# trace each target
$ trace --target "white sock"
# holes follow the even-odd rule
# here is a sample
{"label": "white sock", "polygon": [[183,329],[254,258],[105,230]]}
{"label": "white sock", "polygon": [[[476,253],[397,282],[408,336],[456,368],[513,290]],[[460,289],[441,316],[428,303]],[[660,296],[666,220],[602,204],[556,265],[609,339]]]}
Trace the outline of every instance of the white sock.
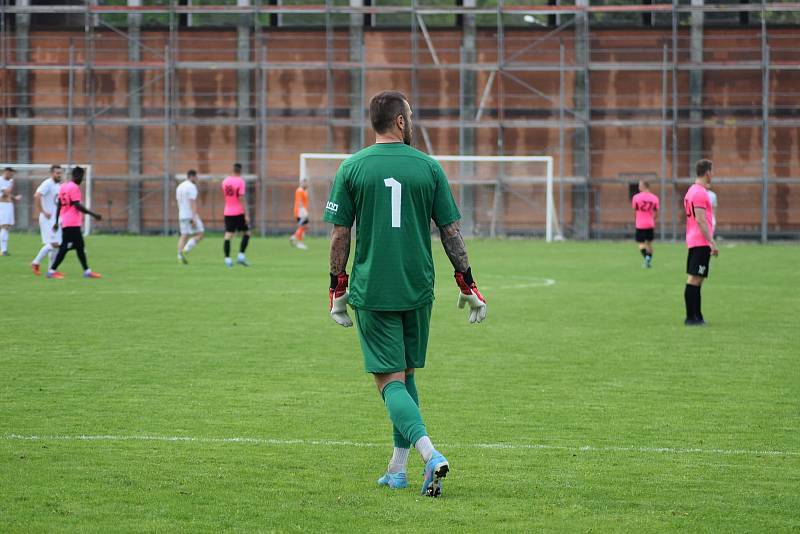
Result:
{"label": "white sock", "polygon": [[430,460],[433,455],[435,451],[433,444],[428,436],[422,436],[414,445],[417,450],[422,457],[423,461],[426,463]]}
{"label": "white sock", "polygon": [[49,265],[52,266],[55,262],[58,252],[58,248],[51,248],[49,255]]}
{"label": "white sock", "polygon": [[190,252],[197,244],[197,241],[193,238],[191,238],[186,244],[183,249],[183,253],[186,254]]}
{"label": "white sock", "polygon": [[0,252],[6,252],[8,243],[9,233],[5,227],[0,230]]}
{"label": "white sock", "polygon": [[33,261],[32,264],[39,265],[44,258],[51,250],[51,245],[47,244],[42,247]]}
{"label": "white sock", "polygon": [[393,451],[393,455],[389,463],[387,471],[390,473],[398,473],[407,471],[407,462],[410,449],[406,448],[401,448],[395,447]]}
{"label": "white sock", "polygon": [[86,269],[84,272],[84,274],[90,274],[92,272],[91,269]]}

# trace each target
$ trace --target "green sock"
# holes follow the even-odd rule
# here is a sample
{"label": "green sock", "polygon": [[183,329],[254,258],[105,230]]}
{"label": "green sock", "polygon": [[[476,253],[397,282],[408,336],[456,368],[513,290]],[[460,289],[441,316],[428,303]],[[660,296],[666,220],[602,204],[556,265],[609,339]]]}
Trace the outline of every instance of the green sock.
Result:
{"label": "green sock", "polygon": [[402,381],[393,381],[386,385],[382,392],[385,404],[391,420],[394,426],[406,441],[412,444],[427,434],[421,415],[419,408],[412,398]]}
{"label": "green sock", "polygon": [[[407,391],[418,407],[419,405],[418,393],[417,391],[414,378],[414,374],[405,374],[405,386]],[[393,424],[393,439],[394,447],[399,448],[411,448],[412,444],[408,441],[398,429]]]}

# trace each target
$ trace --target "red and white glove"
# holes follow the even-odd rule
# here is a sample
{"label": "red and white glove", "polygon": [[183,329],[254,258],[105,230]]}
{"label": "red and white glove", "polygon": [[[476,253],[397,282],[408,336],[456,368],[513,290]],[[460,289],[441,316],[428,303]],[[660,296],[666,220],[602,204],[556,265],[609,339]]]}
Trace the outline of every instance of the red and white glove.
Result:
{"label": "red and white glove", "polygon": [[468,303],[470,308],[469,323],[480,323],[486,318],[487,310],[486,300],[478,290],[471,273],[471,267],[465,273],[455,271],[455,280],[459,287],[460,291],[458,302],[458,308],[463,308]]}
{"label": "red and white glove", "polygon": [[337,275],[333,274],[330,275],[329,306],[330,315],[335,322],[344,327],[350,327],[354,324],[348,314],[347,305],[349,294],[347,290],[349,276],[343,271]]}

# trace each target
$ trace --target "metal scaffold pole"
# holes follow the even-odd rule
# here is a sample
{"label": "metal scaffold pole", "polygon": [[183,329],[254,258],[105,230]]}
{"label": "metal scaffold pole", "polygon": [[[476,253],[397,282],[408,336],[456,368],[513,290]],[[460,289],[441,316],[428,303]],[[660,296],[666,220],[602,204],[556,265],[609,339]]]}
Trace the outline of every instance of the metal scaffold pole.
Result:
{"label": "metal scaffold pole", "polygon": [[162,193],[163,224],[162,233],[167,236],[169,232],[169,192],[170,170],[170,125],[170,67],[171,59],[170,54],[171,50],[169,45],[165,45],[164,50],[164,56],[165,60],[164,64],[163,85],[163,118],[164,122],[163,127],[163,195]]}
{"label": "metal scaffold pole", "polygon": [[677,201],[678,155],[678,135],[677,131],[678,115],[678,82],[677,78],[678,70],[678,14],[676,9],[678,5],[678,0],[673,0],[672,27],[672,99],[671,149],[672,182],[671,193],[671,210],[672,240],[677,241],[677,212],[678,208]]}
{"label": "metal scaffold pole", "polygon": [[761,38],[762,60],[763,69],[762,76],[762,184],[760,213],[761,217],[760,226],[761,242],[766,243],[768,239],[768,205],[769,183],[769,133],[770,123],[769,119],[770,107],[769,103],[770,95],[770,52],[768,43],[766,19],[764,11],[762,10]]}
{"label": "metal scaffold pole", "polygon": [[[661,161],[660,184],[660,198],[662,202],[666,203],[666,186],[667,164],[667,109],[668,87],[667,83],[668,79],[668,47],[665,41],[662,48],[662,63],[661,88],[662,92],[661,101],[661,117],[662,121],[661,132]],[[666,233],[665,224],[665,217],[659,217],[660,240],[664,242]]]}
{"label": "metal scaffold pole", "polygon": [[67,155],[66,160],[69,168],[73,162],[73,158],[74,120],[74,98],[75,48],[73,40],[70,38],[69,55],[69,63],[70,67],[68,75],[68,79],[67,118],[68,122],[67,129]]}
{"label": "metal scaffold pole", "polygon": [[261,236],[265,236],[267,232],[267,175],[268,171],[267,120],[267,85],[268,83],[267,72],[262,66],[266,64],[267,58],[267,48],[265,44],[260,47],[259,76],[258,102],[259,126],[259,176],[260,180],[259,209],[259,223]]}

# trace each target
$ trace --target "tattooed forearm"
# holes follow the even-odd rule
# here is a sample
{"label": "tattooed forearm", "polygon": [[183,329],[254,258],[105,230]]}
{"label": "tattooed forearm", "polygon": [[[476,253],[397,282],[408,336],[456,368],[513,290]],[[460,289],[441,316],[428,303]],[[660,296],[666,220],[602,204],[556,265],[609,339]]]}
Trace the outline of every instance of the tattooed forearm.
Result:
{"label": "tattooed forearm", "polygon": [[330,274],[338,274],[345,271],[350,253],[351,231],[349,227],[334,225],[331,233],[330,256]]}
{"label": "tattooed forearm", "polygon": [[439,228],[443,247],[455,270],[459,272],[466,272],[469,267],[469,261],[464,241],[460,231],[460,226],[457,221]]}

